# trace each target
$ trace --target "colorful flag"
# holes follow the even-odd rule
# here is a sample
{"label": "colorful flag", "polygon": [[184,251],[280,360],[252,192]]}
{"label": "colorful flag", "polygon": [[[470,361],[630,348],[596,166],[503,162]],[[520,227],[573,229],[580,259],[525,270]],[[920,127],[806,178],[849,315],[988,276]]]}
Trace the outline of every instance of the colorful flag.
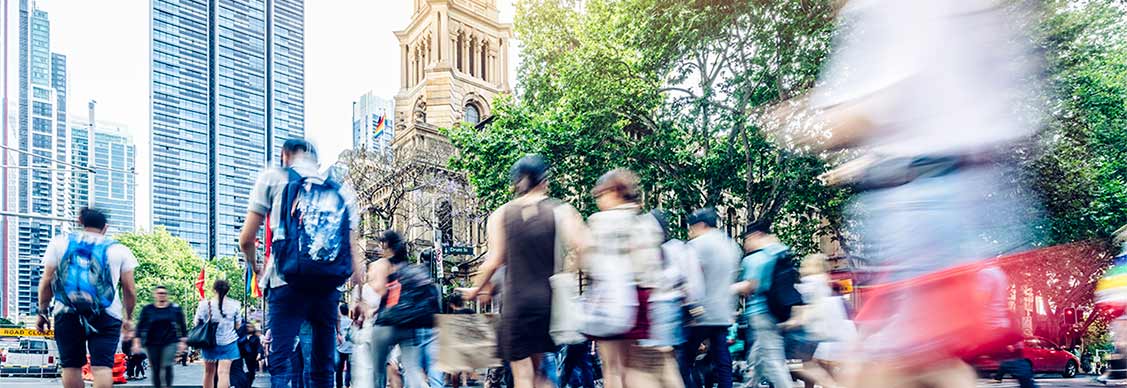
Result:
{"label": "colorful flag", "polygon": [[375,127],[373,136],[374,138],[378,138],[382,133],[385,127],[385,117],[381,115],[378,120]]}
{"label": "colorful flag", "polygon": [[206,267],[202,267],[197,280],[195,284],[201,299],[205,299],[204,283],[205,285],[205,271]]}

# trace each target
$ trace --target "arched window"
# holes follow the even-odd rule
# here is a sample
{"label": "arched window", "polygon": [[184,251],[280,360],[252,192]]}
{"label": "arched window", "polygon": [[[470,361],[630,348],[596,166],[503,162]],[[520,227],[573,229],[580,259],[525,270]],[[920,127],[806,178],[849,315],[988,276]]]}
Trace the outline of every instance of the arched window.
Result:
{"label": "arched window", "polygon": [[470,124],[475,124],[479,123],[481,118],[479,110],[475,104],[470,103],[465,106],[463,117],[463,121]]}

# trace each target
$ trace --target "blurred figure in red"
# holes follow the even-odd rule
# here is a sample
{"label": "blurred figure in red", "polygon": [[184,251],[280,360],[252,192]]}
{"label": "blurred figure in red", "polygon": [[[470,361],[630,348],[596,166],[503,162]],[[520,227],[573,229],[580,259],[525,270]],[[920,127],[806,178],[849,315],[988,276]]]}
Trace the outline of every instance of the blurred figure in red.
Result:
{"label": "blurred figure in red", "polygon": [[[918,2],[891,0],[850,0],[839,9],[839,32],[833,53],[809,104],[825,126],[796,136],[810,146],[831,150],[851,149],[866,156],[824,176],[830,184],[850,184],[857,193],[850,212],[859,226],[855,233],[862,239],[852,254],[862,263],[863,286],[895,285],[896,291],[882,295],[879,312],[858,320],[861,337],[856,348],[862,366],[854,371],[852,387],[974,387],[975,372],[960,359],[970,340],[939,330],[985,325],[997,305],[992,299],[963,307],[983,309],[972,313],[950,311],[946,305],[923,305],[964,294],[994,298],[1001,284],[980,268],[951,277],[952,268],[972,268],[979,261],[1019,249],[1030,239],[1026,227],[1037,212],[1033,202],[1023,199],[1020,182],[1010,163],[1013,147],[1028,138],[1038,126],[1036,67],[1019,27],[1021,19],[1005,2],[989,0],[957,0]],[[785,125],[793,125],[790,108],[779,110],[771,117]]]}

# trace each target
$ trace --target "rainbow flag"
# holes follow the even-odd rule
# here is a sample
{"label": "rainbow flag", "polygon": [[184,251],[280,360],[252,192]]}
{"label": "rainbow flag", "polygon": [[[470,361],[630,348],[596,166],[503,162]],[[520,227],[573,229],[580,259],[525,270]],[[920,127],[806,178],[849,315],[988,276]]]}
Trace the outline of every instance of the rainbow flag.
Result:
{"label": "rainbow flag", "polygon": [[1098,282],[1095,291],[1095,300],[1097,305],[1102,305],[1121,308],[1127,307],[1127,253],[1122,253],[1113,260],[1113,264]]}
{"label": "rainbow flag", "polygon": [[385,117],[381,115],[379,117],[375,127],[374,133],[373,137],[377,138],[381,135],[385,128]]}

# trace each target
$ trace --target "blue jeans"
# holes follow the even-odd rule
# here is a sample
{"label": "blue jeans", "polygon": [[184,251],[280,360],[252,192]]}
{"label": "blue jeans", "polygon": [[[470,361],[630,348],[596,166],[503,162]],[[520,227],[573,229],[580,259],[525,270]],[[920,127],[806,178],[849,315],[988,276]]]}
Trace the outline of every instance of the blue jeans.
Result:
{"label": "blue jeans", "polygon": [[571,345],[566,346],[566,354],[564,359],[561,380],[557,386],[563,387],[565,385],[575,388],[594,388],[594,374],[591,359],[589,352],[590,346],[590,342],[585,342],[581,344]]}
{"label": "blue jeans", "polygon": [[732,375],[732,363],[730,351],[727,345],[728,326],[695,326],[689,328],[688,342],[685,342],[679,365],[684,383],[686,387],[700,387],[704,382],[696,382],[693,376],[692,369],[696,359],[697,350],[703,341],[708,340],[710,344],[709,348],[709,354],[716,377],[717,383],[717,388],[731,388],[733,380]]}
{"label": "blue jeans", "polygon": [[[300,372],[301,374],[303,383],[305,387],[313,387],[311,376],[311,367],[307,367],[312,365],[312,327],[306,322],[301,325],[298,336],[299,340],[298,340],[302,361],[304,366]],[[293,371],[294,374],[300,371]]]}
{"label": "blue jeans", "polygon": [[289,361],[293,355],[295,342],[302,324],[307,322],[310,328],[310,359],[303,369],[310,370],[310,386],[321,387],[329,387],[334,385],[334,358],[336,346],[335,333],[337,328],[339,292],[335,289],[318,293],[307,290],[298,290],[289,285],[270,289],[267,296],[268,310],[267,322],[273,343],[269,357],[272,388],[288,387],[291,377],[296,377]]}
{"label": "blue jeans", "polygon": [[550,353],[545,353],[542,359],[540,367],[542,375],[556,387],[560,386],[560,380],[558,370],[557,354],[554,352],[548,352]]}
{"label": "blue jeans", "polygon": [[438,348],[436,329],[430,328],[416,329],[416,337],[419,342],[419,347],[421,348],[419,365],[424,368],[430,388],[444,388],[444,373],[437,368]]}

